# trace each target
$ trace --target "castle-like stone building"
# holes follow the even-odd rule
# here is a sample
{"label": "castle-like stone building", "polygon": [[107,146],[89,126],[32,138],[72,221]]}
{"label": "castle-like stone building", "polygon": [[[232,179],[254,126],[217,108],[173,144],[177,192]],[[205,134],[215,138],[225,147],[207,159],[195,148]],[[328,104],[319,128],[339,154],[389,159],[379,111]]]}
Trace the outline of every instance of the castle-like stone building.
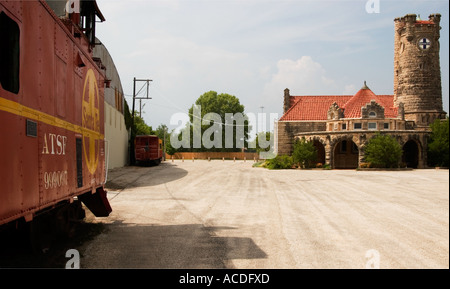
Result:
{"label": "castle-like stone building", "polygon": [[357,168],[364,160],[365,147],[370,139],[379,133],[393,136],[403,146],[403,161],[408,167],[421,168],[426,167],[427,141],[429,134],[429,125],[437,119],[444,119],[447,113],[443,111],[439,50],[440,24],[441,14],[431,14],[428,21],[421,20],[414,14],[409,14],[404,17],[395,19],[394,95],[376,95],[366,84],[354,95],[316,96],[292,96],[288,88],[284,92],[284,115],[276,125],[276,150],[278,154],[292,154],[293,144],[296,138],[305,138],[313,142],[318,151],[318,163],[327,164],[336,169]]}

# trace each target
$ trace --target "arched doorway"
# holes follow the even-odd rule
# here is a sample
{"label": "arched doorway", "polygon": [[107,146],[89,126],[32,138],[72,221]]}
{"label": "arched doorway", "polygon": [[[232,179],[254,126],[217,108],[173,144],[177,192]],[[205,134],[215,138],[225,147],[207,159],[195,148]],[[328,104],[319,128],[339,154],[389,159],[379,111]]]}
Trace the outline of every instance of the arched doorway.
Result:
{"label": "arched doorway", "polygon": [[418,168],[419,162],[419,147],[416,141],[410,140],[403,147],[403,155],[402,159],[403,163],[405,163],[408,168]]}
{"label": "arched doorway", "polygon": [[320,141],[316,140],[315,142],[314,140],[314,145],[317,151],[317,157],[316,164],[320,164],[324,165],[326,160],[325,153],[325,148],[323,144]]}
{"label": "arched doorway", "polygon": [[336,169],[354,169],[358,168],[359,164],[359,150],[356,144],[350,139],[346,139],[341,141],[335,146],[333,158],[334,162],[333,167]]}

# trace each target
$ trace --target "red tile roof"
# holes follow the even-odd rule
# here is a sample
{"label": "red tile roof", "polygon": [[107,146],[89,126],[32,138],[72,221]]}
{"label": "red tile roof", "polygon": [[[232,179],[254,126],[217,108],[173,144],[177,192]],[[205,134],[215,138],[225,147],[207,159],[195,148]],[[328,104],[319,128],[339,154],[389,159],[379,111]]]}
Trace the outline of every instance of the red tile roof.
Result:
{"label": "red tile roof", "polygon": [[335,96],[297,96],[293,97],[296,101],[295,105],[290,108],[280,120],[283,121],[316,120],[327,120],[328,111],[332,104],[335,102],[341,107],[353,96],[349,95],[339,95]]}
{"label": "red tile roof", "polygon": [[361,118],[361,108],[369,103],[374,100],[385,109],[385,118],[393,118],[397,117],[398,110],[394,106],[394,97],[391,95],[376,95],[369,89],[362,89],[354,96],[343,106],[345,118]]}
{"label": "red tile roof", "polygon": [[291,96],[291,107],[283,116],[279,121],[306,121],[327,120],[328,116],[328,111],[332,104],[336,102],[338,106],[344,110],[345,118],[361,118],[361,108],[374,100],[385,109],[385,118],[395,118],[398,114],[398,108],[394,107],[394,95],[376,95],[369,89],[363,88],[353,96],[349,95],[323,96]]}
{"label": "red tile roof", "polygon": [[419,20],[418,22],[417,20],[415,24],[418,25],[422,24],[429,25],[434,25],[435,23],[431,21],[423,20]]}

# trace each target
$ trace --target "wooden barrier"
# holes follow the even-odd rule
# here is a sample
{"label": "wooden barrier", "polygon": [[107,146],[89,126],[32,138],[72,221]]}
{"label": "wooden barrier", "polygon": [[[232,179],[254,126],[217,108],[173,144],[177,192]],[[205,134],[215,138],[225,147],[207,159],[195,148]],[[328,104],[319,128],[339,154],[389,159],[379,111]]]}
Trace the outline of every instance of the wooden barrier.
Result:
{"label": "wooden barrier", "polygon": [[166,155],[166,159],[179,160],[189,159],[196,160],[209,160],[207,161],[216,160],[221,160],[223,161],[228,160],[232,160],[234,161],[238,160],[242,160],[246,161],[248,159],[252,159],[256,162],[259,158],[259,153],[247,153],[237,152],[233,153],[223,152],[197,152],[195,153],[187,152],[185,153],[176,153],[173,155]]}

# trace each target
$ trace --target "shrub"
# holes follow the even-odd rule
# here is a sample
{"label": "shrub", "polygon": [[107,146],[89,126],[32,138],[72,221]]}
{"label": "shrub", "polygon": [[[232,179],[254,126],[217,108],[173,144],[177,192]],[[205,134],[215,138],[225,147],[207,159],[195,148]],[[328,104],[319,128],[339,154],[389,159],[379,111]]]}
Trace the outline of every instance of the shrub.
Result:
{"label": "shrub", "polygon": [[297,139],[294,144],[293,156],[292,156],[294,164],[298,164],[299,167],[304,168],[310,168],[317,159],[317,150],[313,143],[308,141],[307,142],[305,138],[300,139],[302,140]]}
{"label": "shrub", "polygon": [[277,156],[274,158],[266,161],[266,166],[267,168],[272,170],[281,169],[291,169],[294,163],[292,157],[285,155],[281,155],[283,156]]}
{"label": "shrub", "polygon": [[387,168],[397,168],[401,159],[403,152],[402,148],[398,142],[392,137],[387,135],[382,135],[378,134],[378,135],[371,139],[368,143],[365,149],[365,158],[367,162],[371,164],[370,167]]}
{"label": "shrub", "polygon": [[432,131],[429,141],[428,148],[428,161],[430,166],[434,166],[449,167],[449,121],[448,117],[445,121],[437,120],[430,126]]}

